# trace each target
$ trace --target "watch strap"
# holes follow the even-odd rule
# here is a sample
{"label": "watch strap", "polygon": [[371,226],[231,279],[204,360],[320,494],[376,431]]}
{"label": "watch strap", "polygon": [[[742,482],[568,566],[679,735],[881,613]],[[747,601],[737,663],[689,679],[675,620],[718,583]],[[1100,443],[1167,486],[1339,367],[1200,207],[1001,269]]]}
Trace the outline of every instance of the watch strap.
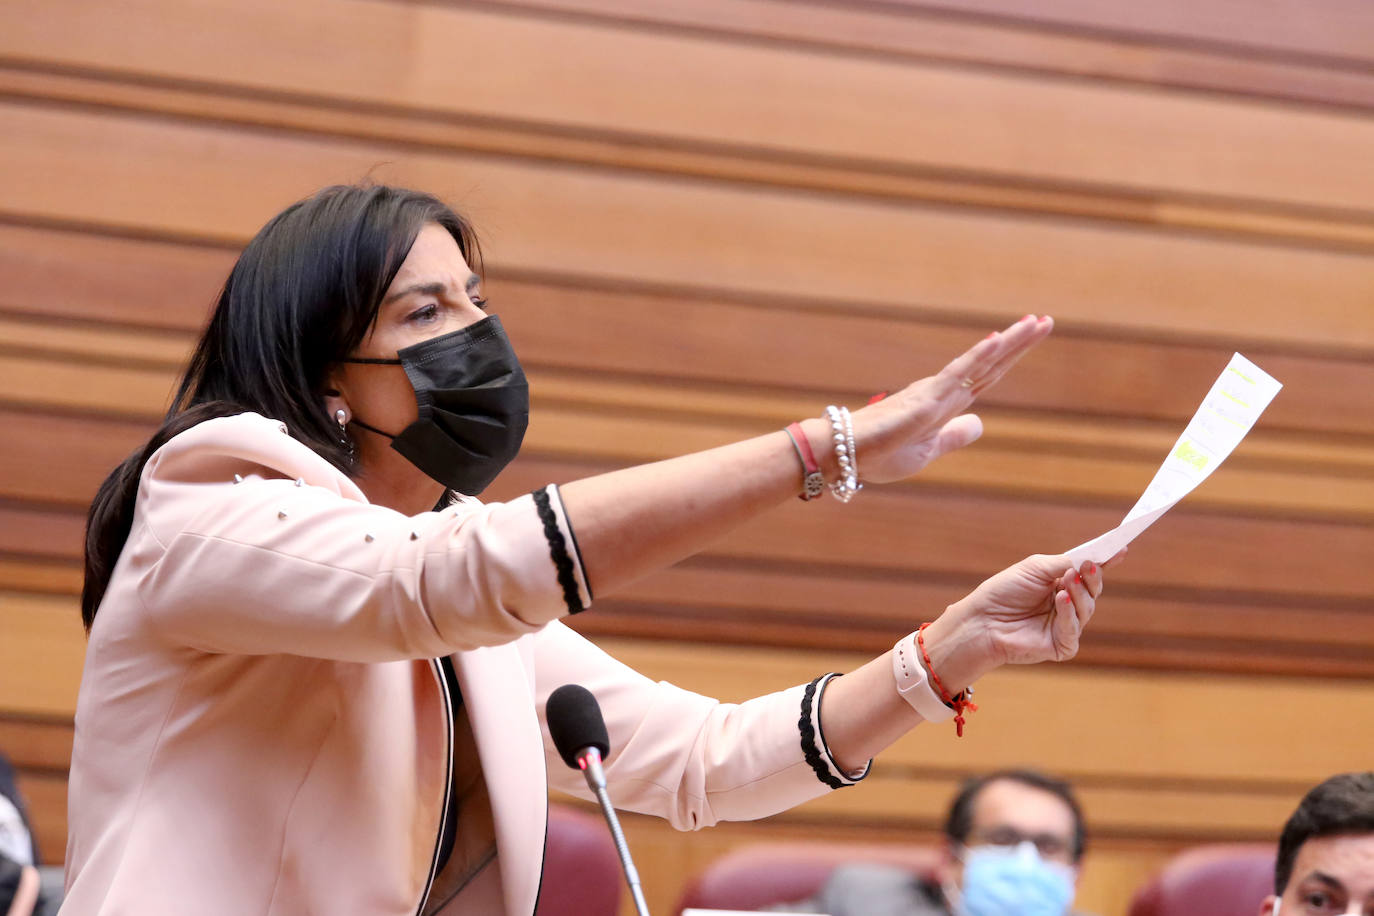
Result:
{"label": "watch strap", "polygon": [[892,658],[893,671],[897,691],[924,720],[933,722],[946,721],[954,717],[955,710],[944,703],[936,692],[921,661],[915,643],[915,633],[906,636],[897,642],[893,649]]}

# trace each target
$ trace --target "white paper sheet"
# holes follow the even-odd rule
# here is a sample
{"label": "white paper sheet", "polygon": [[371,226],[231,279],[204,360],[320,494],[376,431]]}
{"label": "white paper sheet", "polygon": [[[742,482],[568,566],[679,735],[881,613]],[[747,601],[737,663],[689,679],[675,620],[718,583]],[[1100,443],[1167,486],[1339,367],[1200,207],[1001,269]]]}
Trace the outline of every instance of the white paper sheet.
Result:
{"label": "white paper sheet", "polygon": [[1076,567],[1085,561],[1106,562],[1210,475],[1244,438],[1282,387],[1280,383],[1237,352],[1211,388],[1193,417],[1140,498],[1118,527],[1068,551],[1072,562]]}

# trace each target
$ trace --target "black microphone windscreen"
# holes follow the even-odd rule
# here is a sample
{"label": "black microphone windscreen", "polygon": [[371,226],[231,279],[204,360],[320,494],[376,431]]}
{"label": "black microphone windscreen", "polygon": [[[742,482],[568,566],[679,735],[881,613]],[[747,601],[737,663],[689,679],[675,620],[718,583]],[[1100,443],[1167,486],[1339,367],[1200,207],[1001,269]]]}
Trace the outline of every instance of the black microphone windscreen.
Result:
{"label": "black microphone windscreen", "polygon": [[577,753],[587,747],[596,747],[603,758],[609,754],[609,741],[606,726],[597,701],[590,691],[578,684],[567,684],[554,690],[546,703],[546,719],[552,739],[562,758],[569,767],[578,768]]}

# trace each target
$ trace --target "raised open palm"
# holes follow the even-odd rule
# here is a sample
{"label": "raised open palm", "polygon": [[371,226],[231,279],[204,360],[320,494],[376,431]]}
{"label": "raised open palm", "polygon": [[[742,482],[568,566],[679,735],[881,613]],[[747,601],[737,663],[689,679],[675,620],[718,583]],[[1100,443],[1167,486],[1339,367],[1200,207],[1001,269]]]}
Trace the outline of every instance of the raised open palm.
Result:
{"label": "raised open palm", "polygon": [[1053,327],[1052,318],[1027,316],[1001,332],[993,333],[950,362],[944,369],[852,414],[861,479],[878,483],[900,480],[915,474],[940,455],[973,442],[982,433],[981,421],[974,415],[964,413],[980,393],[997,382],[1016,361],[1049,334]]}

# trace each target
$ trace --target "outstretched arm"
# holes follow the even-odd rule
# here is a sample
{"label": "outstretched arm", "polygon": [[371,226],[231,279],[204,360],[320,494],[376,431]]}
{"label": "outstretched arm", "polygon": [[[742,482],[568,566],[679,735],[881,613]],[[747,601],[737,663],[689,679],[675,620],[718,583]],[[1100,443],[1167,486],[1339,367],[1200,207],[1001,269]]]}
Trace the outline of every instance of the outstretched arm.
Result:
{"label": "outstretched arm", "polygon": [[[581,557],[593,590],[603,595],[634,579],[690,556],[747,520],[801,492],[802,469],[786,433],[782,431],[711,450],[576,481],[560,487],[563,504],[576,530]],[[979,418],[963,413],[980,393],[998,380],[1025,353],[1051,333],[1052,319],[1028,316],[1001,332],[992,334],[955,359],[936,375],[916,382],[889,397],[853,413],[853,430],[861,479],[875,484],[908,478],[940,455],[969,443],[982,433]],[[828,482],[840,475],[829,423],[818,417],[801,422],[802,429]]]}
{"label": "outstretched arm", "polygon": [[[1066,660],[1077,653],[1080,635],[1095,611],[1095,603],[1103,588],[1103,567],[1117,564],[1124,552],[1101,566],[1087,561],[1076,571],[1064,556],[1032,556],[988,579],[967,596],[949,607],[921,634],[929,657],[927,677],[932,670],[953,696],[983,675],[1001,665]],[[854,771],[923,720],[895,688],[891,649],[845,677],[833,680],[824,694],[821,717],[830,750],[842,767]]]}

